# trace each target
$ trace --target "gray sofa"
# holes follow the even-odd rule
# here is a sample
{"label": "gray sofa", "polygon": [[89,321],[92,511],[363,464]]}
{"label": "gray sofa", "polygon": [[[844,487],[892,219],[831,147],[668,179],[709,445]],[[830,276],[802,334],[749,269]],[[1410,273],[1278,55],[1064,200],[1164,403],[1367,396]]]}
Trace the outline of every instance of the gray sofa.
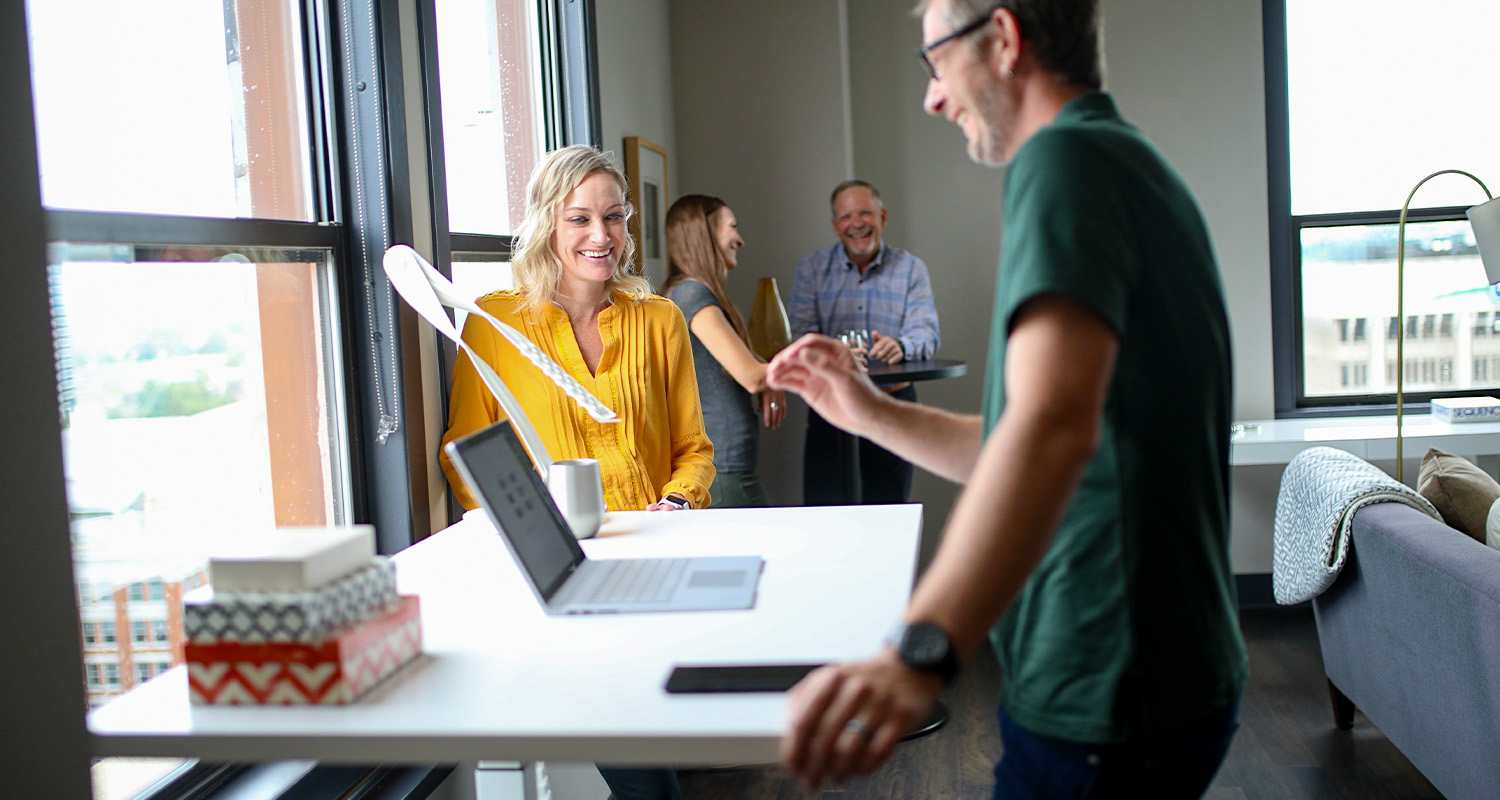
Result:
{"label": "gray sofa", "polygon": [[1349,729],[1356,706],[1450,800],[1500,797],[1500,553],[1404,504],[1384,503],[1364,507],[1354,516],[1349,557],[1335,584],[1312,601],[1337,727]]}

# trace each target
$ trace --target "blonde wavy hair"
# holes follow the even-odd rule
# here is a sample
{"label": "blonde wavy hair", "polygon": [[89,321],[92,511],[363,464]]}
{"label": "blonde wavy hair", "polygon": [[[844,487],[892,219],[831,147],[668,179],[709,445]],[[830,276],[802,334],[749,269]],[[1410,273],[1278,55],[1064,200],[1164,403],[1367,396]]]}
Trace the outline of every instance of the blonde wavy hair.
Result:
{"label": "blonde wavy hair", "polygon": [[613,272],[605,286],[611,295],[616,291],[623,291],[639,303],[651,294],[649,282],[635,272],[634,255],[637,246],[628,231],[628,222],[636,211],[628,199],[626,178],[605,153],[588,145],[573,145],[550,152],[535,168],[528,183],[526,213],[516,233],[512,261],[516,286],[523,293],[525,308],[535,311],[551,301],[560,286],[563,265],[556,253],[553,243],[562,203],[578,186],[595,173],[606,173],[618,187],[625,209],[627,228]]}

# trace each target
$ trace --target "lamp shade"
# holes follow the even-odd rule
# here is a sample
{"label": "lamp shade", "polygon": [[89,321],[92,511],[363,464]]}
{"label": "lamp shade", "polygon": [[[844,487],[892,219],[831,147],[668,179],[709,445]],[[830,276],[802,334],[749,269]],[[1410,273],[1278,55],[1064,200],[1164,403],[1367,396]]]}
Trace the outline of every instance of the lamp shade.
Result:
{"label": "lamp shade", "polygon": [[1500,199],[1493,199],[1470,208],[1466,214],[1470,220],[1481,259],[1484,264],[1488,282],[1491,284],[1500,283]]}

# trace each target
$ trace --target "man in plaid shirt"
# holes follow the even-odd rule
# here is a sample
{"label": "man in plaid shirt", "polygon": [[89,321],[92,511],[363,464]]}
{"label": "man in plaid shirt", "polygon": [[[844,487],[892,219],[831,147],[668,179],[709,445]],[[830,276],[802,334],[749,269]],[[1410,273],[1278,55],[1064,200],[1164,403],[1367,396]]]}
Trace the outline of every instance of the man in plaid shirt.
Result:
{"label": "man in plaid shirt", "polygon": [[[920,258],[881,241],[888,215],[877,189],[863,180],[849,180],[836,186],[831,196],[832,226],[840,242],[806,256],[797,264],[790,309],[793,337],[814,332],[836,337],[851,330],[869,333],[869,358],[887,363],[936,357],[940,331],[927,268]],[[834,505],[851,503],[847,490],[847,437],[810,409],[804,459],[804,504],[809,505]],[[905,503],[910,489],[912,465],[883,449],[863,439],[859,444],[860,485],[863,503]],[[895,397],[915,401],[916,393],[910,382],[887,389]]]}

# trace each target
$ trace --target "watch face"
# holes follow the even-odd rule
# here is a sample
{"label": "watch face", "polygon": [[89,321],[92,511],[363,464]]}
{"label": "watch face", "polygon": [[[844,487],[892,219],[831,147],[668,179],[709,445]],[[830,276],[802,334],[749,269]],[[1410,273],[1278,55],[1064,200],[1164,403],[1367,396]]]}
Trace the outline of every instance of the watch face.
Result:
{"label": "watch face", "polygon": [[934,665],[941,661],[948,653],[949,643],[946,635],[939,627],[926,623],[917,623],[906,627],[899,650],[908,664],[925,666]]}

